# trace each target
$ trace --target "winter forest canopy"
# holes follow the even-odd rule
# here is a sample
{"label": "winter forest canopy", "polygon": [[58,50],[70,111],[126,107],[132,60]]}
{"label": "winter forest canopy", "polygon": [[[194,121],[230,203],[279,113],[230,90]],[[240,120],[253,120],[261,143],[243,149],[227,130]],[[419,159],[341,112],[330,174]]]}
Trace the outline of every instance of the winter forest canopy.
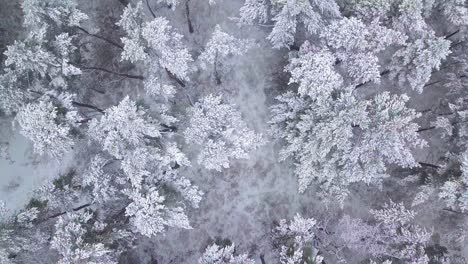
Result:
{"label": "winter forest canopy", "polygon": [[328,264],[332,263],[369,264],[468,264],[468,2],[464,0],[27,0],[0,0],[0,264],[49,263],[248,264]]}

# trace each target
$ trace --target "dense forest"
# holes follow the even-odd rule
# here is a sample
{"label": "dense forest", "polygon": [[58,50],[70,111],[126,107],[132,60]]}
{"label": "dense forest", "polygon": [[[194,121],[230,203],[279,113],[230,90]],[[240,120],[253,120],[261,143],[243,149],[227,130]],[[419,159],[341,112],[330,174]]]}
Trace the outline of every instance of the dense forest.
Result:
{"label": "dense forest", "polygon": [[404,264],[468,264],[468,55],[468,2],[464,0],[0,0],[0,264],[85,264],[196,264]]}

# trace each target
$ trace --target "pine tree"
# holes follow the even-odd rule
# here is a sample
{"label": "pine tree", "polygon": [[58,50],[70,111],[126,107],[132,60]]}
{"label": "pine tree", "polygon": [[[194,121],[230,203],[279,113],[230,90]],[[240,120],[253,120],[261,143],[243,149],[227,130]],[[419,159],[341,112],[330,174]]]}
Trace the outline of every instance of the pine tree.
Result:
{"label": "pine tree", "polygon": [[321,264],[323,260],[323,257],[317,254],[317,250],[313,247],[314,233],[316,222],[312,217],[307,219],[297,214],[289,223],[284,219],[280,220],[279,224],[273,231],[275,240],[280,246],[279,259],[281,264],[290,264],[313,263]]}
{"label": "pine tree", "polygon": [[201,66],[204,70],[210,66],[213,66],[214,72],[215,77],[219,85],[220,79],[220,75],[223,71],[227,71],[228,67],[227,65],[230,58],[234,56],[240,56],[244,54],[253,46],[253,42],[248,40],[238,39],[222,31],[220,26],[217,25],[210,39],[207,43],[205,48],[198,58]]}
{"label": "pine tree", "polygon": [[412,223],[416,215],[414,211],[409,210],[401,203],[390,202],[389,204],[385,204],[383,208],[378,210],[370,210],[377,223],[371,225],[359,219],[353,219],[346,215],[340,222],[338,232],[341,232],[341,236],[346,246],[351,249],[355,250],[355,254],[369,255],[373,257],[392,259],[393,258],[408,263],[420,264],[421,263],[429,263],[429,258],[425,252],[425,248],[430,239],[431,235],[426,229]]}
{"label": "pine tree", "polygon": [[378,54],[383,51],[389,46],[403,44],[406,39],[404,35],[396,31],[383,26],[377,21],[373,21],[367,24],[358,19],[353,17],[345,18],[333,22],[322,31],[320,35],[325,41],[329,48],[338,59],[343,62],[343,67],[347,72],[353,84],[356,85],[369,82],[380,83],[380,68]]}
{"label": "pine tree", "polygon": [[166,69],[177,77],[183,80],[187,80],[189,72],[189,65],[193,60],[187,48],[183,47],[181,42],[183,36],[173,30],[166,18],[162,17],[157,17],[150,21],[144,22],[143,15],[142,4],[140,0],[135,7],[128,5],[125,9],[118,24],[125,32],[126,36],[121,39],[124,45],[124,50],[122,54],[122,60],[128,60],[133,63],[138,61],[142,61],[154,67],[160,68],[161,71]]}
{"label": "pine tree", "polygon": [[410,35],[415,35],[417,36],[423,34],[429,27],[425,20],[424,0],[404,0],[397,2],[398,15],[393,22],[393,27],[399,31],[404,32]]}
{"label": "pine tree", "polygon": [[297,57],[291,59],[289,64],[286,69],[292,74],[288,84],[296,83],[299,84],[298,93],[302,96],[308,96],[312,98],[318,98],[319,101],[322,98],[328,98],[335,91],[343,86],[343,78],[336,72],[334,66],[337,58],[328,49],[319,49],[312,46],[309,42],[305,42],[301,47]]}
{"label": "pine tree", "polygon": [[24,13],[24,26],[34,26],[41,27],[49,24],[49,21],[53,21],[57,26],[66,26],[70,27],[75,26],[79,26],[82,21],[88,18],[87,15],[80,11],[77,7],[77,3],[73,0],[23,0],[21,6]]}
{"label": "pine tree", "polygon": [[468,211],[468,151],[465,151],[460,155],[459,160],[461,173],[460,177],[454,177],[444,183],[442,187],[440,188],[439,197],[441,199],[451,208],[455,210],[459,210],[463,212]]}
{"label": "pine tree", "polygon": [[427,82],[430,80],[433,69],[439,69],[442,60],[444,60],[450,53],[450,41],[445,39],[442,37],[436,37],[433,33],[424,38],[418,39],[402,48],[394,54],[390,67],[390,77],[398,80],[401,87],[408,83],[410,88],[420,93],[422,92]]}
{"label": "pine tree", "polygon": [[248,258],[247,254],[243,254],[234,256],[235,245],[231,245],[223,247],[218,246],[216,243],[212,245],[207,247],[205,251],[198,261],[198,264],[253,264],[256,262],[252,259]]}
{"label": "pine tree", "polygon": [[159,191],[168,187],[175,191],[195,208],[199,205],[203,193],[186,178],[178,174],[178,167],[191,165],[189,161],[167,135],[174,132],[170,127],[176,119],[166,114],[167,109],[163,107],[159,109],[157,119],[153,118],[150,114],[140,108],[126,96],[118,105],[105,110],[105,114],[99,119],[91,120],[89,127],[89,133],[95,141],[99,142],[104,150],[120,163],[116,172],[109,168],[104,168],[106,161],[99,157],[93,160],[83,180],[86,186],[92,187],[92,196],[100,202],[107,202],[111,196],[116,198],[124,194],[131,200],[125,210],[131,221],[138,232],[146,236],[153,236],[164,232],[169,227],[191,228],[183,207],[167,207],[164,196],[159,195]]}
{"label": "pine tree", "polygon": [[86,226],[92,217],[92,213],[86,212],[82,214],[69,214],[59,217],[55,225],[55,232],[51,242],[51,248],[56,249],[61,256],[61,258],[58,263],[63,264],[85,263],[96,264],[112,264],[117,262],[113,260],[112,251],[107,248],[100,242],[90,243],[85,237],[93,230]]}
{"label": "pine tree", "polygon": [[71,149],[74,144],[74,141],[71,134],[72,126],[70,125],[70,121],[74,121],[74,116],[64,116],[60,113],[58,108],[52,104],[50,100],[45,99],[35,103],[31,103],[22,108],[17,114],[16,119],[21,128],[20,132],[34,143],[34,151],[40,155],[46,154],[56,158],[60,157]]}
{"label": "pine tree", "polygon": [[72,32],[71,27],[78,26],[80,22],[87,17],[76,8],[76,4],[71,0],[63,1],[47,0],[43,1],[27,0],[22,2],[22,8],[24,15],[24,27],[29,31],[24,40],[16,41],[8,46],[4,54],[6,58],[4,71],[0,75],[0,109],[7,114],[13,114],[39,94],[50,93],[60,93],[67,88],[71,79],[81,74],[80,69],[73,65],[71,58],[75,55],[76,49],[72,35],[66,32]]}
{"label": "pine tree", "polygon": [[356,13],[357,17],[367,20],[377,19],[384,20],[387,15],[391,10],[392,6],[395,1],[393,0],[362,0],[356,1],[350,3],[350,4]]}
{"label": "pine tree", "polygon": [[339,8],[335,1],[319,1],[297,0],[273,0],[269,1],[265,0],[260,1],[252,0],[246,0],[243,7],[240,10],[240,16],[239,23],[253,24],[256,20],[264,24],[268,19],[268,12],[269,6],[272,17],[271,19],[275,24],[268,38],[275,48],[289,47],[293,44],[299,23],[302,23],[308,32],[312,34],[317,33],[321,27],[325,25],[327,18],[332,18],[340,16]]}
{"label": "pine tree", "polygon": [[200,153],[198,156],[198,162],[208,169],[220,171],[224,168],[228,168],[232,159],[245,159],[249,157],[249,153],[262,145],[263,141],[262,135],[256,133],[252,130],[248,128],[241,115],[232,105],[222,102],[221,96],[208,95],[202,99],[189,109],[190,113],[190,123],[184,134],[187,143],[193,143],[201,147]]}
{"label": "pine tree", "polygon": [[0,75],[0,111],[7,115],[11,115],[17,112],[23,105],[27,100],[27,93],[18,87],[19,86],[17,74],[13,71],[7,69],[3,75]]}
{"label": "pine tree", "polygon": [[88,132],[91,137],[102,145],[103,149],[116,158],[122,158],[126,151],[133,149],[141,145],[150,138],[157,138],[161,137],[161,124],[149,117],[144,110],[138,108],[134,102],[127,96],[117,105],[105,110],[105,114],[99,119],[93,119],[90,123]]}
{"label": "pine tree", "polygon": [[466,1],[462,0],[438,0],[438,4],[442,6],[443,10],[443,14],[446,16],[447,20],[457,26],[464,26],[468,25],[468,9],[466,6]]}
{"label": "pine tree", "polygon": [[126,208],[125,214],[131,217],[132,224],[133,224],[137,231],[146,236],[150,237],[164,232],[167,227],[174,227],[188,229],[192,229],[182,207],[169,207],[164,204],[165,198],[164,196],[160,196],[157,190],[150,188],[145,195],[140,192],[133,192],[129,194],[129,197],[132,201]]}
{"label": "pine tree", "polygon": [[240,8],[239,13],[240,13],[239,22],[242,26],[242,24],[246,24],[250,25],[257,21],[262,24],[266,23],[268,20],[268,0],[247,0],[243,3],[245,4]]}
{"label": "pine tree", "polygon": [[296,162],[295,174],[299,177],[299,191],[303,193],[312,182],[320,183],[321,187],[327,196],[331,194],[339,201],[343,201],[347,194],[346,186],[355,182],[361,182],[379,184],[382,179],[387,177],[386,168],[387,163],[395,164],[405,167],[413,167],[418,166],[411,153],[412,148],[424,146],[424,141],[420,139],[417,133],[418,125],[413,121],[419,116],[414,110],[408,109],[405,105],[409,98],[405,96],[392,96],[388,93],[381,94],[368,101],[357,101],[350,90],[345,90],[334,94],[334,99],[322,100],[313,100],[307,97],[302,98],[290,92],[276,98],[280,103],[272,107],[273,116],[271,121],[274,137],[286,140],[286,147],[279,153],[282,160],[292,156]]}
{"label": "pine tree", "polygon": [[97,155],[91,161],[89,166],[85,172],[84,171],[82,182],[84,187],[92,188],[91,193],[94,202],[104,202],[113,199],[116,194],[117,190],[114,181],[113,177],[104,170],[106,165],[109,161],[105,159],[101,156]]}

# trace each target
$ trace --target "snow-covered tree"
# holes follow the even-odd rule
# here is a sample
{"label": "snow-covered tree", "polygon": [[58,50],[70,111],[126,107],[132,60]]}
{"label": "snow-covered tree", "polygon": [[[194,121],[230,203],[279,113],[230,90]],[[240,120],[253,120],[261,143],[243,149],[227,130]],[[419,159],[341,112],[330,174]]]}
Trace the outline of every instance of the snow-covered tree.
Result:
{"label": "snow-covered tree", "polygon": [[246,0],[243,7],[240,10],[240,15],[239,22],[242,24],[252,24],[257,21],[264,23],[268,21],[270,12],[274,25],[272,31],[268,37],[272,44],[275,48],[290,47],[294,42],[296,33],[298,30],[298,24],[302,23],[308,32],[312,34],[316,33],[325,25],[328,18],[335,18],[340,16],[339,8],[335,1],[284,0]]}
{"label": "snow-covered tree", "polygon": [[402,44],[405,39],[404,35],[382,25],[377,21],[373,21],[367,24],[361,20],[353,17],[349,18],[343,18],[333,22],[322,31],[320,35],[326,41],[327,45],[336,50],[338,55],[344,59],[349,55],[354,53],[367,52],[376,53],[381,51],[392,44]]}
{"label": "snow-covered tree", "polygon": [[345,3],[351,4],[357,17],[367,20],[377,19],[381,19],[385,18],[387,14],[391,11],[392,5],[397,1],[391,0],[358,0],[360,1],[347,2]]}
{"label": "snow-covered tree", "polygon": [[253,24],[256,22],[263,24],[268,22],[269,17],[268,8],[269,0],[246,0],[243,5],[239,11],[240,14],[239,21],[240,24]]}
{"label": "snow-covered tree", "polygon": [[39,212],[39,210],[35,207],[31,207],[33,208],[28,208],[22,212],[18,213],[16,216],[16,222],[21,225],[29,228],[33,227],[32,222],[37,219]]}
{"label": "snow-covered tree", "polygon": [[361,126],[365,131],[363,142],[365,142],[356,153],[360,153],[365,156],[369,155],[374,150],[378,149],[378,156],[389,162],[404,167],[413,167],[418,165],[410,150],[412,148],[424,147],[427,143],[421,138],[417,132],[419,126],[414,120],[421,116],[415,110],[405,107],[410,98],[405,95],[392,95],[387,91],[376,96],[369,102],[368,113],[369,119],[367,124]]}
{"label": "snow-covered tree", "polygon": [[37,257],[26,257],[22,258],[14,257],[23,254],[34,254],[49,243],[47,239],[47,234],[37,228],[32,221],[36,220],[36,210],[32,208],[30,209],[26,209],[19,213],[19,217],[14,215],[9,215],[5,217],[0,217],[0,263],[10,264],[23,263],[32,263],[37,260]]}
{"label": "snow-covered tree", "polygon": [[[420,140],[417,132],[418,126],[414,121],[420,115],[405,106],[409,99],[406,95],[393,96],[386,92],[365,100],[359,99],[355,93],[356,86],[371,81],[380,83],[380,75],[378,54],[393,44],[402,44],[405,39],[404,35],[382,26],[376,20],[366,24],[357,18],[344,18],[332,23],[322,31],[320,35],[327,47],[315,46],[306,41],[285,69],[291,73],[290,83],[298,83],[298,94],[289,92],[277,97],[279,104],[272,107],[273,116],[271,122],[274,136],[286,141],[286,147],[280,152],[282,160],[292,156],[296,162],[296,174],[299,178],[299,189],[302,193],[311,182],[319,182],[326,195],[332,195],[342,201],[347,194],[346,185],[357,182],[374,183],[378,184],[382,178],[387,177],[386,164],[395,164],[405,167],[416,167],[417,163],[410,152],[412,148],[424,146],[424,141]],[[349,78],[344,78],[340,73],[339,67],[347,72]]]}
{"label": "snow-covered tree", "polygon": [[99,157],[92,160],[91,165],[85,174],[83,179],[84,185],[92,187],[93,198],[105,202],[110,200],[111,195],[117,196],[121,194],[127,195],[131,202],[126,208],[126,215],[130,217],[131,221],[140,234],[152,236],[165,232],[166,227],[173,227],[190,228],[187,217],[184,212],[183,207],[171,207],[164,203],[166,198],[158,193],[163,188],[168,186],[177,192],[194,207],[197,208],[203,193],[186,178],[178,174],[177,168],[181,166],[189,166],[190,162],[172,141],[165,135],[173,133],[171,126],[175,119],[167,115],[165,107],[158,109],[156,118],[140,108],[126,96],[118,105],[105,110],[105,114],[99,119],[95,119],[90,122],[89,129],[90,137],[100,143],[103,149],[116,159],[120,164],[113,172],[111,168],[104,168],[107,161]]}
{"label": "snow-covered tree", "polygon": [[181,79],[188,79],[189,69],[189,65],[192,61],[192,58],[187,48],[183,47],[181,43],[182,37],[183,36],[173,31],[167,19],[160,17],[145,24],[142,29],[142,36],[147,42],[149,47],[158,53],[159,61],[160,65]]}
{"label": "snow-covered tree", "polygon": [[225,103],[220,96],[208,95],[195,104],[190,110],[190,123],[184,134],[187,143],[194,143],[201,147],[198,157],[198,162],[208,169],[212,169],[220,171],[224,168],[228,168],[232,159],[245,159],[249,157],[249,152],[253,151],[263,144],[263,136],[250,129],[242,118],[241,113],[235,109],[233,105]]}
{"label": "snow-covered tree", "polygon": [[421,263],[429,263],[429,258],[425,252],[425,248],[431,237],[431,233],[419,226],[412,223],[416,215],[414,211],[409,210],[401,203],[390,202],[389,204],[385,204],[383,208],[379,210],[370,210],[377,223],[373,224],[364,223],[361,219],[353,219],[346,215],[340,222],[338,231],[346,246],[354,250],[358,254],[369,255],[373,257],[386,258],[393,258],[408,263],[420,264]]}
{"label": "snow-covered tree", "polygon": [[420,139],[416,132],[418,125],[413,121],[419,116],[414,110],[408,109],[405,105],[409,98],[405,96],[392,96],[388,93],[381,94],[368,101],[359,101],[354,98],[352,91],[348,89],[334,95],[334,99],[320,101],[307,98],[302,98],[290,92],[277,97],[279,103],[271,108],[273,115],[271,121],[273,133],[276,138],[285,140],[286,145],[279,154],[282,160],[292,156],[296,162],[295,174],[299,177],[299,191],[303,193],[312,182],[318,183],[325,192],[333,195],[339,201],[343,201],[347,194],[346,186],[352,183],[361,182],[378,184],[383,178],[388,176],[386,172],[386,164],[395,164],[405,167],[413,167],[418,166],[411,153],[412,148],[424,146],[424,141]]}
{"label": "snow-covered tree", "polygon": [[383,26],[377,21],[373,21],[367,24],[358,19],[352,17],[346,18],[333,22],[322,31],[320,35],[339,60],[343,62],[343,67],[347,72],[352,81],[355,85],[372,81],[376,83],[380,83],[380,71],[378,53],[384,50],[391,45],[403,44],[406,36],[396,31]]}
{"label": "snow-covered tree", "polygon": [[427,38],[418,39],[402,48],[395,53],[390,64],[390,77],[398,80],[401,87],[408,83],[410,88],[420,93],[422,92],[426,83],[430,80],[433,69],[439,69],[441,63],[450,53],[450,41],[443,38],[434,36],[434,34],[430,34]]}
{"label": "snow-covered tree", "polygon": [[292,58],[286,69],[291,73],[289,84],[295,83],[299,84],[298,93],[302,96],[307,96],[320,100],[324,98],[329,98],[333,92],[342,87],[343,83],[343,79],[341,75],[336,72],[334,68],[336,60],[336,58],[333,53],[326,49],[318,49],[311,46],[309,42],[305,42],[301,47],[297,57]]}
{"label": "snow-covered tree", "polygon": [[183,208],[179,207],[170,207],[164,205],[165,197],[160,195],[156,189],[149,189],[147,193],[143,194],[140,192],[133,192],[128,195],[133,200],[126,208],[125,214],[131,217],[132,224],[135,226],[136,230],[142,234],[150,237],[164,232],[167,227],[174,227],[188,229],[192,229],[189,223],[188,217],[185,214]]}
{"label": "snow-covered tree", "polygon": [[240,56],[244,54],[253,46],[253,42],[248,40],[238,39],[222,31],[220,26],[217,25],[210,39],[207,43],[205,48],[198,58],[200,62],[202,68],[205,69],[212,65],[215,77],[219,83],[220,78],[219,74],[225,69],[227,68],[228,59],[235,56]]}
{"label": "snow-covered tree", "polygon": [[86,224],[92,219],[92,213],[88,212],[81,214],[69,214],[59,217],[55,225],[55,232],[51,242],[51,247],[56,250],[62,256],[58,263],[61,264],[89,263],[90,264],[112,264],[117,263],[113,258],[112,251],[99,242],[90,241],[86,238],[93,230]]}
{"label": "snow-covered tree", "polygon": [[291,264],[314,263],[320,264],[323,260],[322,256],[318,255],[318,251],[314,247],[313,240],[314,242],[314,232],[316,221],[312,218],[307,219],[297,214],[289,223],[284,219],[280,220],[279,224],[273,231],[276,242],[280,246],[279,259],[281,264]]}
{"label": "snow-covered tree", "polygon": [[425,20],[425,5],[423,0],[404,0],[397,2],[398,16],[393,20],[394,28],[402,32],[405,32],[411,35],[417,35],[424,34],[424,31],[428,30],[428,26]]}
{"label": "snow-covered tree", "polygon": [[424,31],[429,29],[428,23],[431,22],[428,18],[433,14],[442,15],[450,23],[456,26],[462,26],[468,24],[468,11],[464,0],[431,0],[427,1],[421,0],[370,0],[360,0],[358,1],[349,1],[357,15],[365,18],[369,20],[377,18],[381,20],[386,20],[392,23],[394,28],[412,35],[424,34]]}
{"label": "snow-covered tree", "polygon": [[67,116],[62,116],[57,107],[49,100],[41,100],[38,102],[29,104],[22,108],[17,114],[16,119],[21,128],[20,132],[34,143],[34,151],[40,155],[46,154],[58,158],[70,150],[74,143],[71,133],[72,126],[70,124],[71,120],[67,120]]}
{"label": "snow-covered tree", "polygon": [[182,80],[188,79],[189,69],[189,65],[193,60],[187,48],[183,47],[181,43],[183,36],[173,30],[166,18],[162,17],[157,17],[150,21],[144,21],[143,16],[142,4],[140,0],[135,7],[128,5],[125,9],[118,24],[125,32],[126,36],[121,39],[124,45],[124,50],[122,54],[122,60],[127,60],[133,62],[142,61],[146,63],[151,67],[156,67],[162,70],[167,70]]}
{"label": "snow-covered tree", "polygon": [[235,248],[235,244],[223,247],[218,246],[216,243],[212,245],[207,247],[205,251],[198,261],[198,264],[253,264],[256,262],[252,259],[248,258],[247,254],[234,255]]}
{"label": "snow-covered tree", "polygon": [[3,75],[0,75],[0,111],[5,114],[10,115],[17,112],[26,101],[27,95],[22,89],[19,89],[20,85],[17,74],[11,70],[7,70]]}
{"label": "snow-covered tree", "polygon": [[74,53],[75,47],[72,43],[72,37],[65,33],[56,36],[51,45],[47,44],[49,40],[45,39],[46,31],[45,27],[35,32],[31,33],[25,41],[15,41],[14,44],[7,47],[5,65],[13,69],[15,74],[19,77],[29,74],[37,75],[38,78],[43,79],[47,77],[51,79],[50,84],[54,87],[61,87],[66,88],[67,86],[65,79],[69,77],[81,74],[81,70],[70,64],[70,56]]}
{"label": "snow-covered tree", "polygon": [[104,168],[109,161],[98,155],[94,157],[91,161],[90,165],[84,173],[82,181],[84,187],[92,188],[91,193],[94,201],[98,201],[100,202],[107,201],[113,198],[117,191],[113,183],[114,179],[110,174],[104,171]]}
{"label": "snow-covered tree", "polygon": [[126,209],[126,215],[131,217],[131,220],[137,230],[142,234],[148,236],[153,236],[164,232],[167,227],[191,228],[183,207],[171,207],[164,203],[166,198],[158,193],[160,189],[175,191],[194,208],[198,208],[200,202],[202,198],[203,193],[186,178],[177,173],[177,166],[189,166],[188,161],[175,145],[171,144],[165,149],[161,150],[150,148],[138,148],[132,152],[128,152],[121,163],[121,168],[128,179],[122,182],[128,181],[130,183],[123,192],[130,198],[131,202]]}
{"label": "snow-covered tree", "polygon": [[52,92],[59,92],[67,88],[71,79],[81,74],[80,69],[73,65],[72,60],[76,52],[76,48],[73,42],[73,35],[66,32],[70,26],[77,26],[86,16],[75,7],[74,1],[69,0],[65,1],[45,0],[46,1],[26,0],[22,2],[22,9],[24,13],[24,24],[28,33],[23,40],[18,40],[6,47],[5,56],[5,68],[0,74],[0,107],[5,114],[12,114],[18,111],[20,107],[26,104],[37,96],[37,94]]}
{"label": "snow-covered tree", "polygon": [[39,31],[31,35],[23,42],[16,41],[13,45],[8,46],[5,55],[7,58],[4,65],[13,67],[20,74],[30,71],[36,73],[41,77],[45,77],[51,67],[56,66],[55,58],[53,54],[42,47],[46,33],[45,28],[41,28]]}
{"label": "snow-covered tree", "polygon": [[252,45],[252,41],[242,39],[238,39],[221,30],[221,26],[217,25],[211,37],[207,43],[205,48],[199,57],[203,67],[217,63],[222,63],[223,61],[231,56],[240,56],[247,52]]}
{"label": "snow-covered tree", "polygon": [[105,114],[99,119],[93,119],[89,125],[89,135],[102,145],[103,149],[116,158],[121,159],[125,152],[141,145],[149,138],[159,138],[161,135],[162,126],[146,114],[144,110],[138,108],[136,104],[127,96],[117,105],[105,110]]}
{"label": "snow-covered tree", "polygon": [[468,9],[466,5],[466,1],[462,0],[438,0],[440,1],[436,1],[443,9],[443,14],[446,16],[447,20],[457,26],[467,26],[468,24]]}
{"label": "snow-covered tree", "polygon": [[468,151],[464,151],[460,156],[459,160],[461,173],[460,177],[454,177],[444,183],[442,187],[440,188],[439,197],[446,202],[449,207],[455,210],[459,210],[463,212],[468,210]]}
{"label": "snow-covered tree", "polygon": [[52,21],[59,26],[63,25],[71,27],[74,26],[79,26],[82,21],[88,18],[87,15],[80,11],[77,7],[77,3],[73,0],[23,0],[21,6],[24,13],[24,26],[34,26],[41,27],[47,25]]}

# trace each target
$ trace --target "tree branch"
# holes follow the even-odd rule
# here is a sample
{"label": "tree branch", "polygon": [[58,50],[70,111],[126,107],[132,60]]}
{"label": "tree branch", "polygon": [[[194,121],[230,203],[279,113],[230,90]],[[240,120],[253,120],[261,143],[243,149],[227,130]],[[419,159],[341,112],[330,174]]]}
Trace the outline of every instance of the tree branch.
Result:
{"label": "tree branch", "polygon": [[457,30],[449,34],[444,37],[446,39],[448,39],[453,36],[460,32],[460,29],[457,29]]}
{"label": "tree branch", "polygon": [[[356,89],[370,82],[371,81],[366,81],[368,82],[364,82],[356,85],[354,89]],[[381,77],[390,73],[390,70],[385,70],[381,72],[380,75]]]}
{"label": "tree branch", "polygon": [[180,86],[184,87],[186,86],[184,82],[178,78],[173,74],[166,68],[164,68],[169,77],[177,82]]}
{"label": "tree branch", "polygon": [[96,92],[101,94],[105,94],[105,91],[96,89],[97,88],[88,88]]}
{"label": "tree branch", "polygon": [[416,131],[418,133],[434,129],[437,127],[434,126],[429,126],[431,127],[421,128]]}
{"label": "tree branch", "polygon": [[430,163],[418,162],[421,166],[426,167],[434,168],[435,169],[439,169],[440,167],[439,165],[431,164]]}
{"label": "tree branch", "polygon": [[150,12],[154,19],[155,17],[156,19],[156,16],[151,7],[149,3],[149,0],[146,0],[146,3],[148,8]]}
{"label": "tree branch", "polygon": [[94,34],[93,34],[89,32],[85,29],[81,27],[77,26],[75,27],[80,30],[86,34],[102,40],[122,50],[123,50],[123,46],[119,44],[118,43],[104,37]]}
{"label": "tree branch", "polygon": [[441,209],[444,211],[450,212],[458,214],[463,214],[465,213],[461,212],[448,208]]}
{"label": "tree branch", "polygon": [[96,70],[101,71],[115,75],[133,79],[143,80],[145,79],[143,76],[139,75],[134,75],[123,73],[117,72],[107,69],[99,67],[90,66],[76,65],[77,66],[81,69],[84,70]]}
{"label": "tree branch", "polygon": [[439,83],[443,81],[444,80],[439,80],[432,82],[424,85],[424,87],[426,87]]}
{"label": "tree branch", "polygon": [[177,127],[175,126],[171,126],[163,124],[160,125],[164,128],[162,131],[163,132],[175,132],[177,131]]}
{"label": "tree branch", "polygon": [[92,109],[103,114],[105,113],[104,110],[92,105],[78,102],[74,101],[71,103],[75,106],[87,108]]}
{"label": "tree branch", "polygon": [[[67,211],[62,211],[64,212],[57,213],[48,217],[42,221],[40,222],[44,222],[51,219],[56,218],[63,215],[67,213]],[[91,203],[87,203],[72,209],[72,211],[74,211],[75,212],[90,206],[92,205]]]}

